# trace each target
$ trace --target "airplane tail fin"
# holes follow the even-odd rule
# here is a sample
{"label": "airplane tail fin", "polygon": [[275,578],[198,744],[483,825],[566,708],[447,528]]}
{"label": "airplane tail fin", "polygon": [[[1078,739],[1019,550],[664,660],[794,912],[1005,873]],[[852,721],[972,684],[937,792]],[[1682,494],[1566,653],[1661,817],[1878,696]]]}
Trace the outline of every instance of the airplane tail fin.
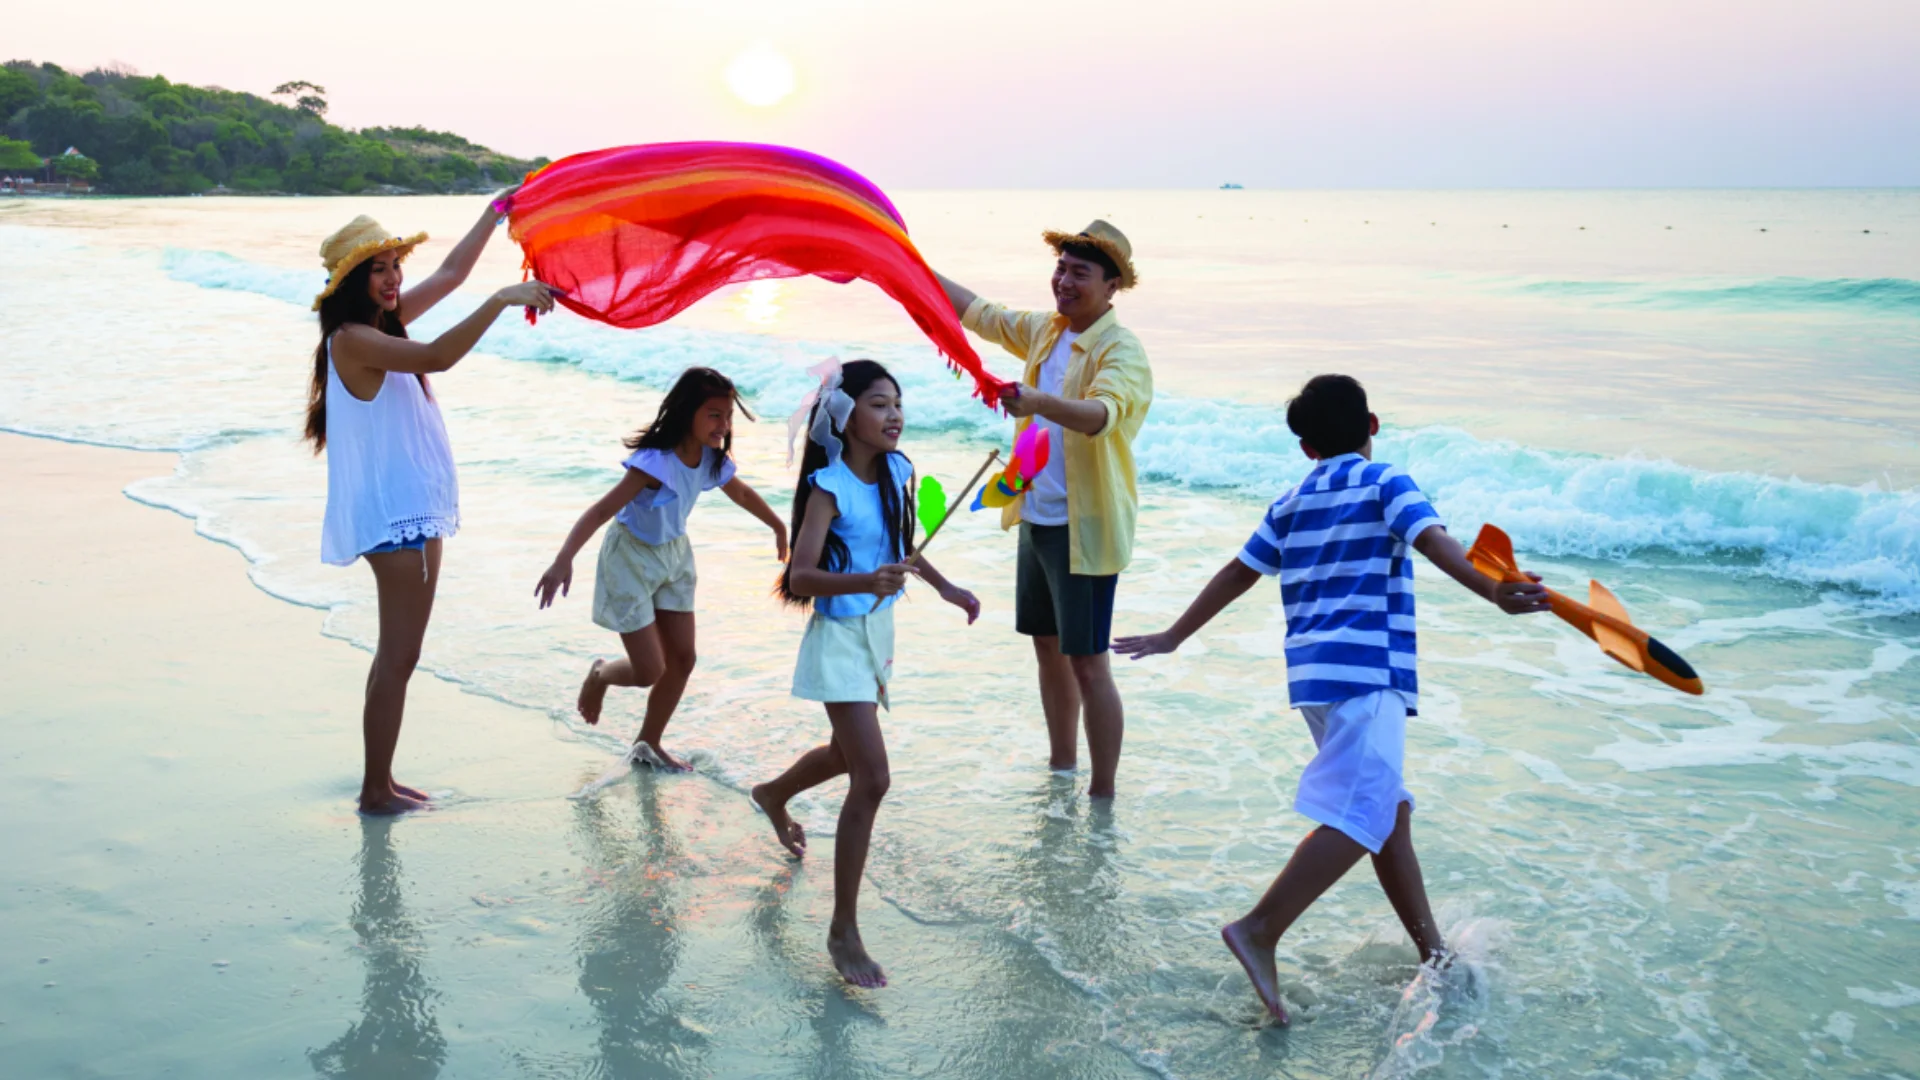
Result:
{"label": "airplane tail fin", "polygon": [[1468,554],[1468,558],[1477,569],[1496,580],[1505,580],[1507,574],[1518,571],[1510,537],[1498,527],[1490,523],[1483,526]]}
{"label": "airplane tail fin", "polygon": [[[1634,642],[1605,623],[1596,620],[1592,625],[1594,639],[1606,654],[1632,670],[1645,673],[1646,667],[1642,651]],[[1595,579],[1590,584],[1589,605],[1593,610],[1629,625],[1632,621],[1623,603],[1609,590]]]}

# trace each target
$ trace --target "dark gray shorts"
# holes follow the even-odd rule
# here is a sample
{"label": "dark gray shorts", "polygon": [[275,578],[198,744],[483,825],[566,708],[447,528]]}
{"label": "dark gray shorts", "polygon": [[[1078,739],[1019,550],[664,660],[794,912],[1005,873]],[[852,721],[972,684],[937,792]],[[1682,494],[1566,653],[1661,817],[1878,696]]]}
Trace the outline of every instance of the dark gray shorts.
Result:
{"label": "dark gray shorts", "polygon": [[1070,573],[1069,527],[1020,524],[1016,584],[1016,632],[1035,637],[1059,637],[1059,650],[1065,655],[1096,655],[1108,651],[1118,575],[1090,576]]}

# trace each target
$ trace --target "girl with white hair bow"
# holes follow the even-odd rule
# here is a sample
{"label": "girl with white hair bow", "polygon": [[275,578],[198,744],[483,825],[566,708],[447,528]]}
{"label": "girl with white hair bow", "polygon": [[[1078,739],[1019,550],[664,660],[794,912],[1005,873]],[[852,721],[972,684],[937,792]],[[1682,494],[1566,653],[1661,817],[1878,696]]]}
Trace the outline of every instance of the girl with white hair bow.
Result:
{"label": "girl with white hair bow", "polygon": [[893,604],[910,575],[920,577],[974,621],[980,612],[977,597],[947,581],[924,557],[907,566],[914,551],[913,466],[896,448],[905,423],[899,386],[881,364],[858,359],[843,368],[832,360],[814,370],[823,381],[790,423],[790,435],[808,431],[792,511],[793,552],[777,591],[787,603],[812,610],[795,668],[794,696],[824,703],[832,731],[831,742],[807,752],[777,779],[754,787],[749,797],[772,820],[778,841],[796,857],[805,856],[806,835],[785,809],[794,795],[846,773],[851,784],[835,831],[835,905],[827,948],[837,970],[850,982],[865,987],[884,986],[886,975],[865,951],[857,925],[857,902],[876,813],[891,781],[878,709],[886,705],[894,652]]}

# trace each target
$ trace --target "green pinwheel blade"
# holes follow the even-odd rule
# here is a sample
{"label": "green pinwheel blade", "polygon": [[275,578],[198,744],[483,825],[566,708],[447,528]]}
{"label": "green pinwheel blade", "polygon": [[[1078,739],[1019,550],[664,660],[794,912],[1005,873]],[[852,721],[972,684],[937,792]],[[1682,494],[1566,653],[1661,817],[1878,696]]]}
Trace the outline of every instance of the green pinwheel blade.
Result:
{"label": "green pinwheel blade", "polygon": [[932,533],[945,517],[947,510],[947,496],[941,483],[934,476],[924,476],[917,497],[917,512],[922,529],[923,537]]}

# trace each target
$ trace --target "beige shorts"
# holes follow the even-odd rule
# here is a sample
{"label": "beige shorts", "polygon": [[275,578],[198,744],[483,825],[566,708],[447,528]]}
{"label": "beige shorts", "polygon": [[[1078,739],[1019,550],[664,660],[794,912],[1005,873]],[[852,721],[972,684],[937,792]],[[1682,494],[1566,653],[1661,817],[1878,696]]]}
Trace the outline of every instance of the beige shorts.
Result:
{"label": "beige shorts", "polygon": [[697,578],[691,544],[684,534],[663,545],[651,545],[637,539],[625,526],[616,521],[608,523],[598,560],[592,620],[600,626],[621,634],[639,630],[655,622],[656,611],[693,612]]}
{"label": "beige shorts", "polygon": [[887,686],[892,670],[894,651],[894,625],[893,604],[871,615],[833,619],[816,613],[811,617],[802,640],[792,684],[792,695],[805,700],[836,703],[870,702],[889,708]]}

